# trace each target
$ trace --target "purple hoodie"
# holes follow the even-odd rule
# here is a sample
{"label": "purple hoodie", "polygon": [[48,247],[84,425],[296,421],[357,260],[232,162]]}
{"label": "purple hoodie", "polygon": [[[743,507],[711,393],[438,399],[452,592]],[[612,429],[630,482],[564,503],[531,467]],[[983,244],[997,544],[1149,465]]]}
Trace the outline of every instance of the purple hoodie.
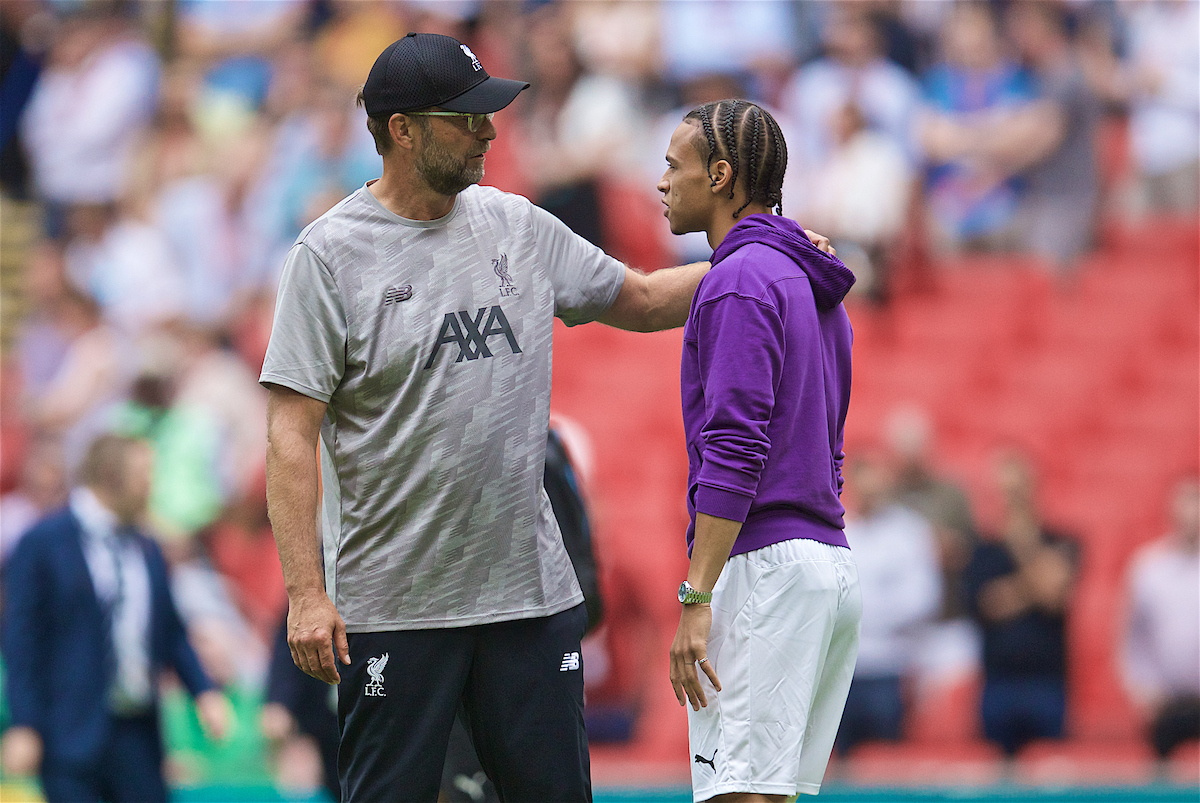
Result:
{"label": "purple hoodie", "polygon": [[744,523],[731,554],[741,554],[789,539],[806,538],[846,547],[841,499],[843,429],[850,395],[852,330],[842,301],[855,279],[843,262],[816,249],[795,221],[774,215],[754,214],[739,221],[712,255],[712,269],[698,286],[685,327],[681,375],[683,416],[689,459],[688,504],[691,523],[686,536],[690,556],[697,512]]}

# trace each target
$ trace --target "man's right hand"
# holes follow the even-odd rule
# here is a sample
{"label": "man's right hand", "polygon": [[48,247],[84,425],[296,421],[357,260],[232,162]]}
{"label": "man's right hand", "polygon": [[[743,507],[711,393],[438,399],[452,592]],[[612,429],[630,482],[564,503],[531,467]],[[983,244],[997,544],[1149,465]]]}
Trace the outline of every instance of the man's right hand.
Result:
{"label": "man's right hand", "polygon": [[16,726],[7,730],[0,741],[0,764],[6,774],[23,777],[35,775],[39,771],[43,754],[43,745],[39,733],[31,727],[23,726]]}
{"label": "man's right hand", "polygon": [[345,624],[324,590],[290,598],[287,624],[288,642],[294,662],[306,674],[330,684],[336,684],[340,682],[336,659],[347,665],[351,663]]}

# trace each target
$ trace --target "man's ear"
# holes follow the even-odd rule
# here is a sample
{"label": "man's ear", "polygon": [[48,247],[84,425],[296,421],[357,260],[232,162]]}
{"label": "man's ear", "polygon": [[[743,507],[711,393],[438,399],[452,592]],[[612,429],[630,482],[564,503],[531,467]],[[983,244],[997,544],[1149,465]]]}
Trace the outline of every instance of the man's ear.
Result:
{"label": "man's ear", "polygon": [[722,159],[716,161],[712,166],[710,174],[711,183],[710,184],[711,190],[714,195],[728,195],[732,187],[733,172],[731,164],[727,161]]}
{"label": "man's ear", "polygon": [[395,113],[388,120],[388,130],[394,144],[409,150],[413,149],[415,145],[413,134],[413,120],[409,116],[399,113]]}

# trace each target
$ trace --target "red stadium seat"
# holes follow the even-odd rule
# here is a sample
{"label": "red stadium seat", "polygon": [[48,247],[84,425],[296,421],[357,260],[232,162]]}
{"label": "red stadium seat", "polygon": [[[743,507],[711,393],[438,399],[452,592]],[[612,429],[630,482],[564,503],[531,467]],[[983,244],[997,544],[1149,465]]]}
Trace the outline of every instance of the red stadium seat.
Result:
{"label": "red stadium seat", "polygon": [[1179,746],[1169,755],[1168,777],[1172,782],[1181,784],[1196,785],[1200,784],[1200,740],[1193,740]]}
{"label": "red stadium seat", "polygon": [[983,679],[975,674],[953,682],[920,689],[916,695],[905,726],[905,734],[910,740],[927,743],[968,743],[981,738],[980,709],[980,697]]}
{"label": "red stadium seat", "polygon": [[841,780],[864,785],[980,785],[998,782],[1003,774],[1002,756],[998,748],[987,742],[970,741],[957,743],[887,742],[874,742],[861,745],[854,749],[838,771]]}
{"label": "red stadium seat", "polygon": [[1081,741],[1047,741],[1034,742],[1023,749],[1017,756],[1016,777],[1021,782],[1037,785],[1089,785],[1093,786],[1146,784],[1153,780],[1155,773],[1155,763],[1153,753],[1144,741],[1099,742]]}

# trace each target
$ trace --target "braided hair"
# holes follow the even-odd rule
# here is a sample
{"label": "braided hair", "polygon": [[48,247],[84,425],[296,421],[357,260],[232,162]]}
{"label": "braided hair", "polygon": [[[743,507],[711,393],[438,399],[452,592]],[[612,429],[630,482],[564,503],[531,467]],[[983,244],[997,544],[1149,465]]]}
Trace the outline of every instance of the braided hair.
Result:
{"label": "braided hair", "polygon": [[732,214],[735,219],[750,203],[759,203],[782,215],[782,185],[787,163],[787,149],[780,127],[771,114],[755,103],[738,99],[728,99],[702,105],[687,114],[684,119],[697,121],[703,135],[703,142],[697,137],[695,144],[706,162],[706,170],[712,178],[711,166],[714,158],[728,161],[732,170],[729,198],[733,200],[741,168],[745,167],[746,202]]}

